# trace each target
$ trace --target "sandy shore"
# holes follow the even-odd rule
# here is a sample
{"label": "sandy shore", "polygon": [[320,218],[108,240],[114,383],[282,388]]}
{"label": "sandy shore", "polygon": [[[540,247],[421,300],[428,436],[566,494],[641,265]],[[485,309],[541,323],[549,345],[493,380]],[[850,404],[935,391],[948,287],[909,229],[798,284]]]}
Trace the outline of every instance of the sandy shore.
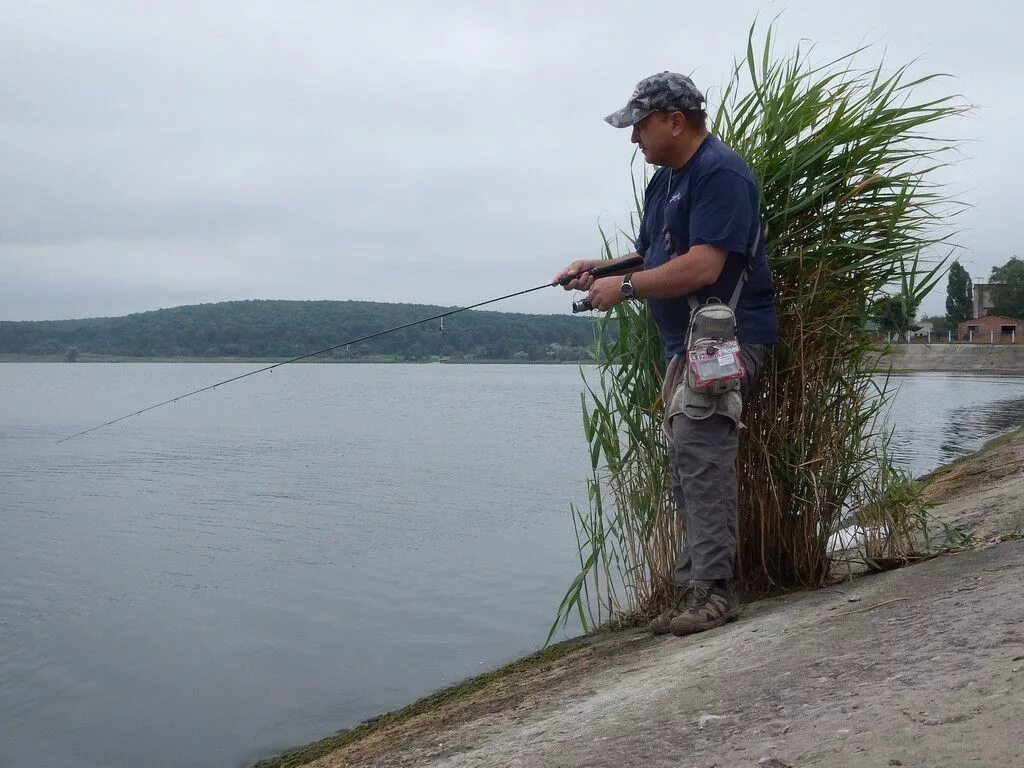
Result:
{"label": "sandy shore", "polygon": [[472,766],[679,766],[699,768],[779,766],[1024,766],[1024,539],[1024,430],[990,444],[985,450],[933,474],[926,493],[938,504],[933,515],[975,537],[976,547],[905,568],[844,583],[837,587],[765,600],[748,606],[739,622],[692,638],[652,637],[638,630],[597,635],[560,650],[549,659],[527,663],[380,724],[279,758],[269,765],[455,767]]}

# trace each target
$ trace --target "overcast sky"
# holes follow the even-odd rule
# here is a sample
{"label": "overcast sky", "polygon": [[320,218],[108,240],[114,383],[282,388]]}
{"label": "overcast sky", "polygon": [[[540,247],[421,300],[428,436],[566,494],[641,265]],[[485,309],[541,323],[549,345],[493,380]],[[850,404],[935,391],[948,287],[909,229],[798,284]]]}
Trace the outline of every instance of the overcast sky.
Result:
{"label": "overcast sky", "polygon": [[[776,28],[780,47],[813,40],[820,61],[867,41],[879,45],[864,62],[884,56],[894,65],[916,59],[915,73],[948,72],[958,77],[951,85],[978,108],[961,130],[975,138],[953,180],[973,208],[959,220],[962,261],[976,279],[1021,250],[1020,128],[1024,123],[1019,12],[1008,3],[886,0],[686,3],[634,2],[544,3],[430,2],[60,2],[3,0],[0,46],[0,319],[51,319],[121,314],[184,304],[245,298],[356,299],[462,305],[540,284],[572,259],[599,256],[599,225],[610,231],[627,226],[631,202],[629,133],[606,126],[601,117],[623,105],[639,78],[666,69],[691,73],[712,101],[744,45],[751,20],[783,14]],[[504,311],[567,312],[568,296],[555,288],[493,306]],[[944,284],[924,310],[943,312]]]}

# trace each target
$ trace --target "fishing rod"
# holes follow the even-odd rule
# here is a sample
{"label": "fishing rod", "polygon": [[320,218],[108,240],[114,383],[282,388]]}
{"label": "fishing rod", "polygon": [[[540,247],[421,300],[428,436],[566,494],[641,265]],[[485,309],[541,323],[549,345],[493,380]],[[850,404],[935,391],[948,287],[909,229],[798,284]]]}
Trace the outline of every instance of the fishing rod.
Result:
{"label": "fishing rod", "polygon": [[[58,444],[84,435],[146,412],[251,376],[348,346],[429,322],[440,320],[443,328],[443,319],[455,314],[558,285],[564,286],[584,273],[579,273],[556,281],[548,283],[428,317],[367,335],[241,374],[146,407],[58,440]],[[636,256],[621,262],[591,269],[589,273],[595,278],[615,274],[641,266],[643,262],[642,256]],[[584,299],[572,304],[573,313],[592,310],[589,300]]]}

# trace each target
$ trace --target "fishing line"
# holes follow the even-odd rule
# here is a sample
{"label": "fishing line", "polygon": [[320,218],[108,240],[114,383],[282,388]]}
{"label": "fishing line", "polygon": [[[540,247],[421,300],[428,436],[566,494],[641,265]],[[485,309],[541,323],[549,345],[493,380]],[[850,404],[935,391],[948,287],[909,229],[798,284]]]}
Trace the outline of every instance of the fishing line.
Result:
{"label": "fishing line", "polygon": [[[579,274],[571,277],[494,298],[468,306],[448,311],[343,342],[332,346],[244,373],[143,408],[58,440],[58,444],[81,436],[155,409],[245,378],[289,364],[320,355],[337,349],[436,320],[441,320],[441,330],[443,334],[443,319],[455,314],[558,285],[566,285]],[[642,257],[635,257],[623,262],[593,269],[589,273],[596,278],[641,266]]]}

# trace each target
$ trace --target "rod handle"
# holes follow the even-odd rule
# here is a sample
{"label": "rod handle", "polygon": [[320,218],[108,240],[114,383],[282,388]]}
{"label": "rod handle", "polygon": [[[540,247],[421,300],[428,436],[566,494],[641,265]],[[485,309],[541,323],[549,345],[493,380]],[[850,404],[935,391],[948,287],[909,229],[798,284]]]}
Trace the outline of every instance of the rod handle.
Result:
{"label": "rod handle", "polygon": [[[614,264],[610,264],[593,268],[589,272],[592,276],[596,278],[624,272],[643,266],[643,257],[638,255],[623,262]],[[576,274],[562,279],[557,284],[563,286],[568,285],[572,280],[577,278],[580,274]]]}
{"label": "rod handle", "polygon": [[642,256],[638,255],[619,263],[602,266],[590,270],[590,274],[595,278],[623,272],[643,266],[644,260]]}

